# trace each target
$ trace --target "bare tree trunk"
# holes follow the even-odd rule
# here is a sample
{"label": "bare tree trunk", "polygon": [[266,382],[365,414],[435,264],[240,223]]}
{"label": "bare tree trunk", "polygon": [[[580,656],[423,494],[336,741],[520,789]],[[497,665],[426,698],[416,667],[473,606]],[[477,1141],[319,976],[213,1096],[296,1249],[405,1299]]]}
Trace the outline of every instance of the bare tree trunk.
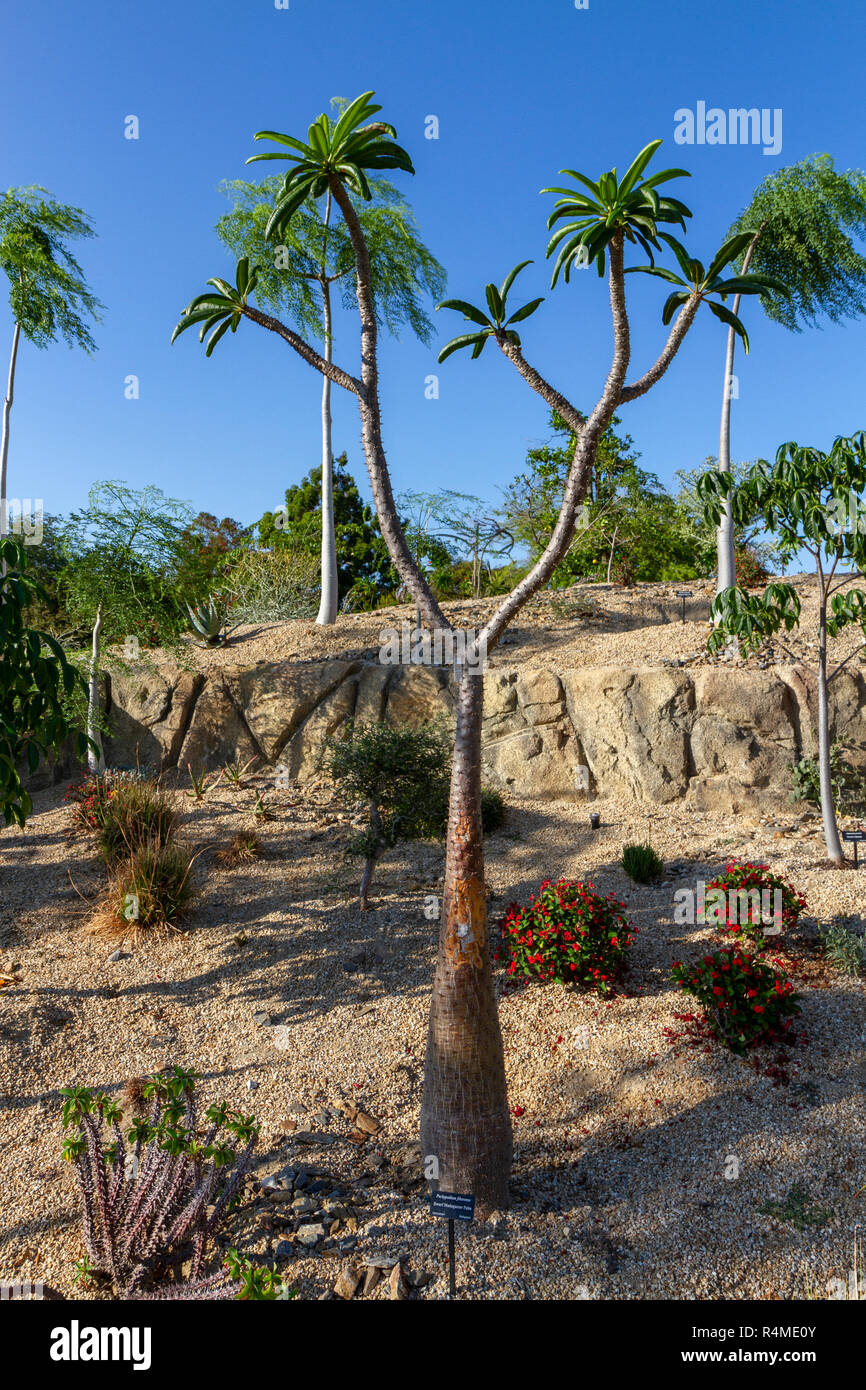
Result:
{"label": "bare tree trunk", "polygon": [[611,575],[616,543],[616,539],[619,527],[619,523],[617,523],[613,533],[607,571],[607,583],[610,584],[611,580]]}
{"label": "bare tree trunk", "polygon": [[[20,323],[16,321],[14,326],[6,395],[4,401],[2,417],[2,443],[0,443],[0,540],[8,535],[7,478],[11,410],[14,397],[14,383],[18,349],[20,337]],[[5,560],[0,567],[0,576],[6,574]]]}
{"label": "bare tree trunk", "polygon": [[841,866],[845,861],[844,851],[840,839],[836,817],[831,777],[828,686],[827,675],[827,596],[823,576],[819,576],[822,588],[819,612],[819,643],[817,681],[818,705],[817,713],[818,725],[819,779],[822,819],[828,858],[835,864]]}
{"label": "bare tree trunk", "polygon": [[[323,375],[322,416],[322,483],[321,596],[317,624],[326,625],[335,623],[338,610],[338,583],[335,526],[333,480],[332,429],[330,402],[331,380]],[[323,280],[322,285],[324,327],[325,331],[324,358],[327,363],[332,363],[332,316],[329,284]]]}
{"label": "bare tree trunk", "polygon": [[512,1153],[512,1135],[508,1109],[503,1049],[493,985],[489,950],[481,820],[481,730],[484,678],[462,670],[457,682],[457,727],[452,769],[445,881],[437,960],[429,1022],[421,1119],[422,1156],[437,1158],[441,1189],[475,1194],[479,1215],[509,1205],[508,1178]]}
{"label": "bare tree trunk", "polygon": [[[736,572],[734,542],[734,530],[730,497],[725,497],[721,518],[717,531],[717,577],[716,594],[736,585]],[[729,327],[727,338],[720,432],[718,467],[720,472],[730,472],[731,393],[736,337],[735,328]],[[760,236],[766,225],[765,221],[754,236],[745,254],[741,274],[746,275]],[[742,295],[736,294],[732,304],[732,312],[737,316]]]}
{"label": "bare tree trunk", "polygon": [[88,707],[87,716],[87,736],[97,744],[99,749],[98,755],[93,748],[88,748],[87,758],[89,771],[94,775],[105,771],[105,763],[102,746],[102,739],[99,729],[100,703],[99,676],[100,642],[102,623],[102,608],[101,603],[98,607],[92,634],[92,654],[89,675]]}

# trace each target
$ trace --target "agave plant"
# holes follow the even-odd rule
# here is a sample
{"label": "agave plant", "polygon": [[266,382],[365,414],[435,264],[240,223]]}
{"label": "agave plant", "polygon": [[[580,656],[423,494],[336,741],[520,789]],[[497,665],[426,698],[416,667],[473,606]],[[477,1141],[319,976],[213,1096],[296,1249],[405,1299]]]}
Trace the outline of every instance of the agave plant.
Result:
{"label": "agave plant", "polygon": [[[82,1271],[110,1279],[117,1297],[232,1298],[240,1296],[242,1284],[231,1270],[203,1276],[210,1240],[239,1191],[252,1157],[259,1129],[254,1119],[230,1110],[225,1103],[211,1105],[206,1113],[207,1127],[202,1134],[197,1125],[193,1072],[175,1066],[170,1072],[150,1077],[141,1088],[142,1100],[153,1102],[149,1119],[137,1116],[123,1138],[123,1110],[105,1093],[74,1086],[63,1090],[62,1123],[69,1132],[64,1141],[63,1158],[75,1165],[82,1201],[82,1233],[87,1254]],[[190,1253],[189,1280],[151,1292],[142,1290],[158,1264],[177,1264]]]}
{"label": "agave plant", "polygon": [[216,647],[224,644],[227,635],[224,631],[226,619],[223,607],[212,599],[193,606],[186,604],[190,625],[204,640],[204,644],[209,647]]}

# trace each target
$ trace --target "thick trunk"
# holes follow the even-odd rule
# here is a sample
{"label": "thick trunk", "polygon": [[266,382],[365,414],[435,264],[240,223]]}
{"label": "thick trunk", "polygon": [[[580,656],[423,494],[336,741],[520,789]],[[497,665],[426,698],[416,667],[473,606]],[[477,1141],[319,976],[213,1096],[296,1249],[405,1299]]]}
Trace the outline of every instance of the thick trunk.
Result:
{"label": "thick trunk", "polygon": [[844,863],[844,853],[839,834],[834,803],[831,778],[827,657],[826,595],[822,595],[819,613],[819,645],[817,678],[818,694],[818,711],[819,777],[822,818],[828,858],[839,866]]}
{"label": "thick trunk", "polygon": [[[2,417],[2,443],[0,443],[0,540],[8,534],[7,479],[10,419],[14,396],[14,383],[18,348],[20,337],[20,325],[17,321],[14,326],[6,395],[4,401]],[[6,566],[4,560],[0,565],[0,575],[6,574]]]}
{"label": "thick trunk", "polygon": [[[736,585],[736,571],[734,541],[734,528],[730,498],[725,498],[721,519],[717,531],[717,594]],[[729,327],[727,337],[720,431],[718,469],[722,472],[729,472],[731,467],[730,454],[731,395],[736,339],[735,328]],[[749,246],[744,257],[741,275],[747,273],[759,238],[766,224],[762,224]],[[732,312],[737,316],[742,295],[736,294],[732,304]]]}
{"label": "thick trunk", "polygon": [[101,736],[99,730],[100,701],[99,676],[100,642],[102,623],[102,609],[101,604],[98,608],[92,635],[92,654],[89,675],[89,686],[87,720],[87,736],[98,745],[98,755],[93,748],[88,748],[87,758],[89,771],[93,774],[103,773],[105,766]]}
{"label": "thick trunk", "polygon": [[[321,586],[320,607],[316,622],[321,625],[334,624],[338,611],[338,586],[333,484],[332,426],[330,403],[331,381],[324,375],[322,402],[322,491]],[[324,358],[329,364],[332,360],[332,322],[330,292],[327,282],[323,282],[322,288],[325,337]]]}
{"label": "thick trunk", "polygon": [[483,677],[462,672],[457,678],[457,726],[452,772],[444,890],[437,962],[429,1021],[421,1120],[422,1157],[437,1159],[440,1189],[475,1195],[479,1215],[509,1204],[508,1179],[512,1153],[512,1135],[508,1109],[503,1049],[489,955],[480,804]]}

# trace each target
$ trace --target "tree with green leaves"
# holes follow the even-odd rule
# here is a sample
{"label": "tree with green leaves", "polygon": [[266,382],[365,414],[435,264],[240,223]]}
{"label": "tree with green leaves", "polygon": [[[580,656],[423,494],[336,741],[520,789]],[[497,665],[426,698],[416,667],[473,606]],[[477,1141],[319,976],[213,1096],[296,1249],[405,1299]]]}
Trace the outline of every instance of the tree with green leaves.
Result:
{"label": "tree with green leaves", "polygon": [[[684,225],[690,212],[679,200],[658,195],[657,186],[686,172],[668,169],[646,177],[647,166],[662,142],[657,139],[640,152],[621,179],[613,169],[595,182],[571,170],[582,189],[564,191],[550,222],[571,219],[552,239],[547,253],[559,250],[552,281],[588,259],[608,281],[614,345],[611,363],[598,401],[586,417],[526,360],[516,328],[538,310],[540,298],[510,312],[507,300],[521,265],[500,286],[487,285],[485,311],[464,301],[450,301],[475,327],[440,352],[440,362],[461,347],[472,346],[474,358],[492,341],[535,393],[568,422],[575,434],[575,450],[560,509],[546,548],[470,642],[470,653],[454,672],[456,723],[438,953],[429,1024],[421,1118],[422,1153],[437,1157],[443,1188],[476,1194],[478,1214],[507,1205],[512,1142],[502,1045],[489,956],[481,812],[482,652],[493,649],[516,614],[550,577],[568,550],[591,476],[600,439],[619,407],[644,395],[669,369],[702,303],[726,291],[721,272],[740,246],[734,239],[688,287],[657,360],[637,379],[627,382],[631,350],[624,261],[627,247],[637,245],[649,255],[661,250],[659,224]],[[290,166],[268,223],[267,234],[278,238],[308,197],[331,193],[349,231],[355,258],[355,292],[360,330],[360,374],[327,360],[293,330],[253,305],[250,262],[240,261],[234,284],[212,279],[210,290],[190,301],[175,330],[175,336],[196,324],[213,341],[246,318],[280,337],[306,362],[356,398],[373,498],[392,562],[430,630],[452,631],[407,541],[393,494],[383,439],[379,397],[378,330],[370,253],[355,204],[372,199],[368,174],[388,167],[414,173],[409,153],[397,144],[394,127],[375,118],[381,109],[367,92],[350,104],[334,126],[324,113],[310,127],[305,140],[270,130],[257,134],[280,145]]]}
{"label": "tree with green leaves", "polygon": [[[761,182],[749,203],[730,228],[728,235],[743,237],[738,258],[741,276],[752,268],[770,288],[760,299],[767,317],[793,332],[817,323],[824,316],[836,324],[866,311],[866,259],[856,248],[851,237],[866,237],[866,174],[859,170],[837,172],[832,157],[822,153],[776,171]],[[731,404],[736,338],[739,332],[748,353],[748,340],[732,323],[727,336],[718,464],[720,471],[730,470]],[[733,516],[726,510],[722,512],[717,535],[717,593],[736,584]],[[740,291],[734,287],[733,316],[739,311]]]}
{"label": "tree with green leaves", "polygon": [[41,349],[61,338],[71,347],[77,346],[89,353],[96,349],[87,320],[99,321],[102,306],[87,285],[81,268],[66,243],[94,236],[90,220],[82,210],[56,202],[41,187],[9,188],[0,202],[0,264],[10,283],[9,300],[13,317],[12,345],[2,419],[2,437],[0,441],[0,539],[8,533],[7,504],[7,478],[11,412],[13,404],[17,359],[21,335]]}
{"label": "tree with green leaves", "polygon": [[[851,587],[851,574],[842,572],[840,566],[847,563],[855,575],[866,567],[866,507],[860,499],[866,487],[866,434],[861,432],[850,438],[837,438],[829,452],[791,442],[781,445],[773,464],[760,459],[737,486],[729,471],[709,470],[697,485],[709,521],[718,526],[726,501],[735,525],[760,515],[768,531],[778,536],[783,550],[790,557],[803,548],[814,558],[818,587],[818,655],[816,668],[818,756],[822,817],[828,856],[840,868],[845,861],[839,835],[833,798],[828,693],[831,683],[854,657],[866,649],[866,591]],[[761,596],[748,595],[740,588],[730,586],[715,598],[712,611],[716,626],[709,642],[710,650],[717,650],[732,637],[743,651],[755,650],[770,636],[787,652],[778,634],[799,625],[801,606],[797,591],[789,584],[774,581]],[[828,638],[835,638],[852,624],[860,627],[865,639],[828,672]]]}
{"label": "tree with green leaves", "polygon": [[[32,809],[32,800],[24,785],[20,770],[23,762],[31,774],[36,771],[40,759],[56,751],[73,731],[68,712],[69,700],[77,693],[84,694],[84,683],[55,638],[26,624],[25,617],[28,606],[44,595],[28,573],[26,548],[11,538],[0,539],[1,574],[0,585],[0,803],[4,823],[23,826]],[[76,737],[77,754],[83,758],[91,747],[80,729]]]}
{"label": "tree with green leaves", "polygon": [[[334,330],[333,291],[340,291],[343,303],[351,305],[354,252],[345,222],[335,212],[331,190],[307,197],[281,232],[281,243],[275,248],[267,235],[268,222],[283,179],[274,176],[257,184],[236,180],[224,183],[224,192],[235,200],[234,210],[221,218],[216,227],[221,239],[237,257],[246,257],[258,265],[257,300],[264,308],[283,313],[301,333],[322,340],[324,360],[333,361]],[[396,335],[407,325],[424,344],[431,340],[433,327],[423,305],[424,296],[440,296],[446,283],[444,270],[419,237],[415,219],[403,195],[384,178],[370,179],[370,200],[358,213],[370,254],[374,303],[379,323]],[[334,495],[330,377],[323,376],[322,394],[321,537],[321,601],[317,623],[333,624],[338,612],[339,567]],[[346,106],[338,100],[333,103],[338,109]]]}
{"label": "tree with green leaves", "polygon": [[[374,512],[361,496],[354,478],[348,468],[347,456],[344,452],[334,461],[332,470],[333,530],[336,541],[338,596],[342,604],[351,592],[355,600],[383,593],[394,586],[395,578],[386,546],[379,530]],[[258,537],[263,546],[280,548],[286,545],[311,554],[318,546],[322,531],[323,487],[323,467],[317,466],[298,484],[294,484],[286,490],[284,506],[274,512],[265,512],[257,524]]]}

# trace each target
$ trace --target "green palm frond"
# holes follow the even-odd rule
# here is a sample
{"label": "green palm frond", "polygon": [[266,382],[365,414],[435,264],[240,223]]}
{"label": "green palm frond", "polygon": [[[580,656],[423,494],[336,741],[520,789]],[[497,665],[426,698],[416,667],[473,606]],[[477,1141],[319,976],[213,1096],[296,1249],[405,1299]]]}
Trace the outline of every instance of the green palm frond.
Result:
{"label": "green palm frond", "polygon": [[515,266],[508,274],[500,287],[491,282],[485,286],[485,296],[488,312],[462,299],[449,299],[437,305],[437,309],[451,309],[462,313],[466,319],[479,326],[481,331],[463,334],[451,340],[439,353],[438,362],[442,363],[454,352],[471,346],[473,359],[480,356],[489,338],[503,338],[517,346],[521,345],[520,337],[511,326],[526,319],[535,312],[543,301],[543,297],[530,301],[508,316],[507,297],[517,276],[532,261],[526,260]]}

